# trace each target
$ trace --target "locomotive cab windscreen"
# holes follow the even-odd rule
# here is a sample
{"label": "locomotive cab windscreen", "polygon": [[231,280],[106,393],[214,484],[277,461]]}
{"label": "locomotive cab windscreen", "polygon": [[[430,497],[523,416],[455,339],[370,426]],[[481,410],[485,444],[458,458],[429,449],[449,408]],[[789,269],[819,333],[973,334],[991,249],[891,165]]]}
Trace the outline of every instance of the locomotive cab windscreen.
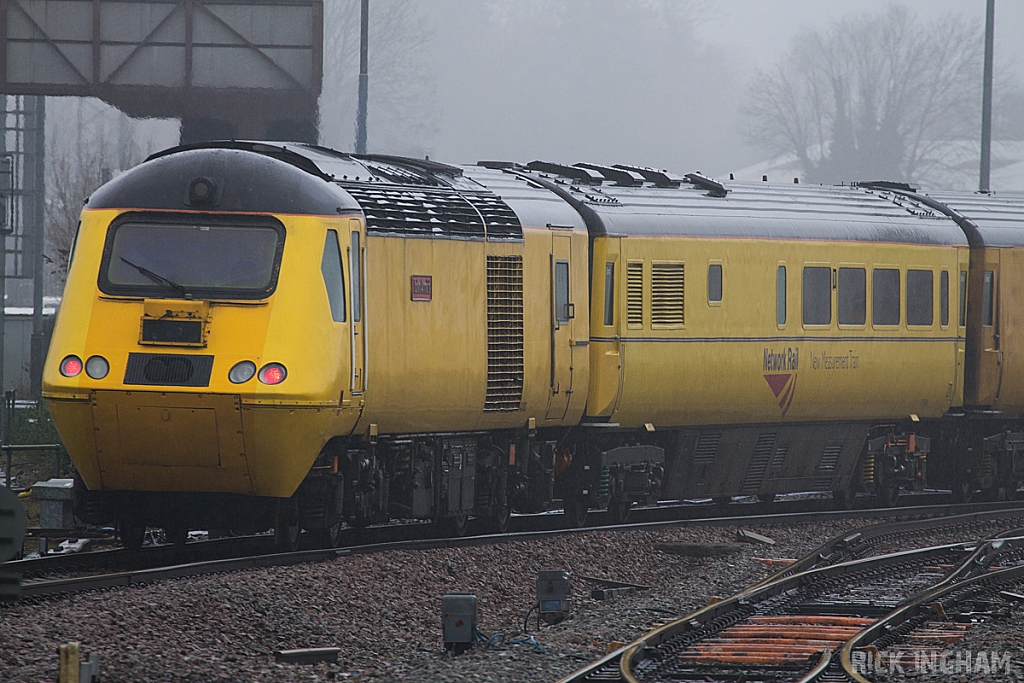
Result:
{"label": "locomotive cab windscreen", "polygon": [[106,294],[155,298],[260,299],[274,292],[285,236],[284,228],[275,218],[237,217],[230,218],[190,216],[187,220],[152,217],[128,214],[111,225],[107,235],[100,271],[99,287]]}

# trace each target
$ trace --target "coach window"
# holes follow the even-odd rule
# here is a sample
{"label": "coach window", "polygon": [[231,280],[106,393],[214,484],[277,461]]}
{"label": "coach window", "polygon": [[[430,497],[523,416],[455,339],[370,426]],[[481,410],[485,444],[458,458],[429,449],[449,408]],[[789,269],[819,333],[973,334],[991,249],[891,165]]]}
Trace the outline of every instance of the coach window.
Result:
{"label": "coach window", "polygon": [[604,306],[604,326],[612,326],[614,321],[614,263],[606,262],[605,281]]}
{"label": "coach window", "polygon": [[960,271],[959,286],[959,327],[965,327],[967,323],[967,271]]}
{"label": "coach window", "polygon": [[723,296],[723,272],[721,264],[710,264],[708,270],[708,299],[709,303],[721,303]]}
{"label": "coach window", "polygon": [[777,325],[781,327],[786,324],[787,314],[786,265],[779,265],[777,271],[776,301],[777,305]]}
{"label": "coach window", "polygon": [[321,269],[328,296],[332,317],[335,322],[345,322],[346,318],[344,291],[344,283],[338,235],[336,230],[328,230],[322,260]]}
{"label": "coach window", "polygon": [[894,326],[900,324],[900,273],[898,269],[877,268],[873,270],[872,291],[872,315],[873,325],[880,326]]}
{"label": "coach window", "polygon": [[860,268],[840,267],[838,273],[838,321],[840,325],[864,325],[866,320],[866,269]]}
{"label": "coach window", "polygon": [[994,271],[985,271],[984,275],[983,296],[983,326],[993,326],[994,322],[994,308],[993,295],[994,275]]}
{"label": "coach window", "polygon": [[908,326],[932,326],[934,313],[933,302],[933,274],[931,270],[920,270],[908,269],[906,279],[906,313]]}
{"label": "coach window", "polygon": [[940,326],[943,328],[948,327],[949,323],[949,274],[947,270],[940,271],[940,289],[939,293],[940,301]]}
{"label": "coach window", "polygon": [[831,267],[825,267],[804,267],[803,271],[802,294],[803,325],[831,325],[831,294],[832,290]]}

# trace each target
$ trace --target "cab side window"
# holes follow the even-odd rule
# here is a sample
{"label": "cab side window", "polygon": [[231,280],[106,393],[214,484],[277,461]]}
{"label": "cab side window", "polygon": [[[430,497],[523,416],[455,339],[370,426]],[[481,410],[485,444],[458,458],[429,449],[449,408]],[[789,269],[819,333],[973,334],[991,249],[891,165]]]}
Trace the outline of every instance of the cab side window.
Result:
{"label": "cab side window", "polygon": [[344,277],[340,255],[340,247],[337,231],[328,229],[324,249],[321,266],[322,273],[330,304],[332,319],[336,322],[346,322],[346,305],[344,291]]}

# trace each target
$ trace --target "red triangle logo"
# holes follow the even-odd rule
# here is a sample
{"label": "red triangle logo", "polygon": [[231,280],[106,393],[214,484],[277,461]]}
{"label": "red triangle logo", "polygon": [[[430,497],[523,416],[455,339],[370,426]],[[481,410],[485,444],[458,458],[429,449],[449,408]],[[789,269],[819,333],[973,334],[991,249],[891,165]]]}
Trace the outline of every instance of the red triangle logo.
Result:
{"label": "red triangle logo", "polygon": [[772,390],[775,396],[778,397],[786,386],[793,374],[766,374],[764,377]]}

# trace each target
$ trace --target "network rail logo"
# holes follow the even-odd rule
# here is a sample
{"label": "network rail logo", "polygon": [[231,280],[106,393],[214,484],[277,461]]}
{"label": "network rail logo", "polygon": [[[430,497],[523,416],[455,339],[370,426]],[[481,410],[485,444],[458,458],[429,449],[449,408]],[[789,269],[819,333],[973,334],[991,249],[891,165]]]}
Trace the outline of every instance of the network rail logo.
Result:
{"label": "network rail logo", "polygon": [[797,376],[796,372],[799,368],[799,349],[787,348],[779,350],[764,348],[763,370],[765,379],[777,399],[782,416],[786,415],[793,401]]}
{"label": "network rail logo", "polygon": [[1011,659],[1011,653],[995,651],[940,651],[929,649],[900,650],[879,652],[873,649],[851,652],[851,664],[856,673],[862,675],[885,674],[911,674],[917,676],[927,674],[958,675],[976,676],[981,675],[1001,674],[1012,675],[1015,671],[1015,663]]}

